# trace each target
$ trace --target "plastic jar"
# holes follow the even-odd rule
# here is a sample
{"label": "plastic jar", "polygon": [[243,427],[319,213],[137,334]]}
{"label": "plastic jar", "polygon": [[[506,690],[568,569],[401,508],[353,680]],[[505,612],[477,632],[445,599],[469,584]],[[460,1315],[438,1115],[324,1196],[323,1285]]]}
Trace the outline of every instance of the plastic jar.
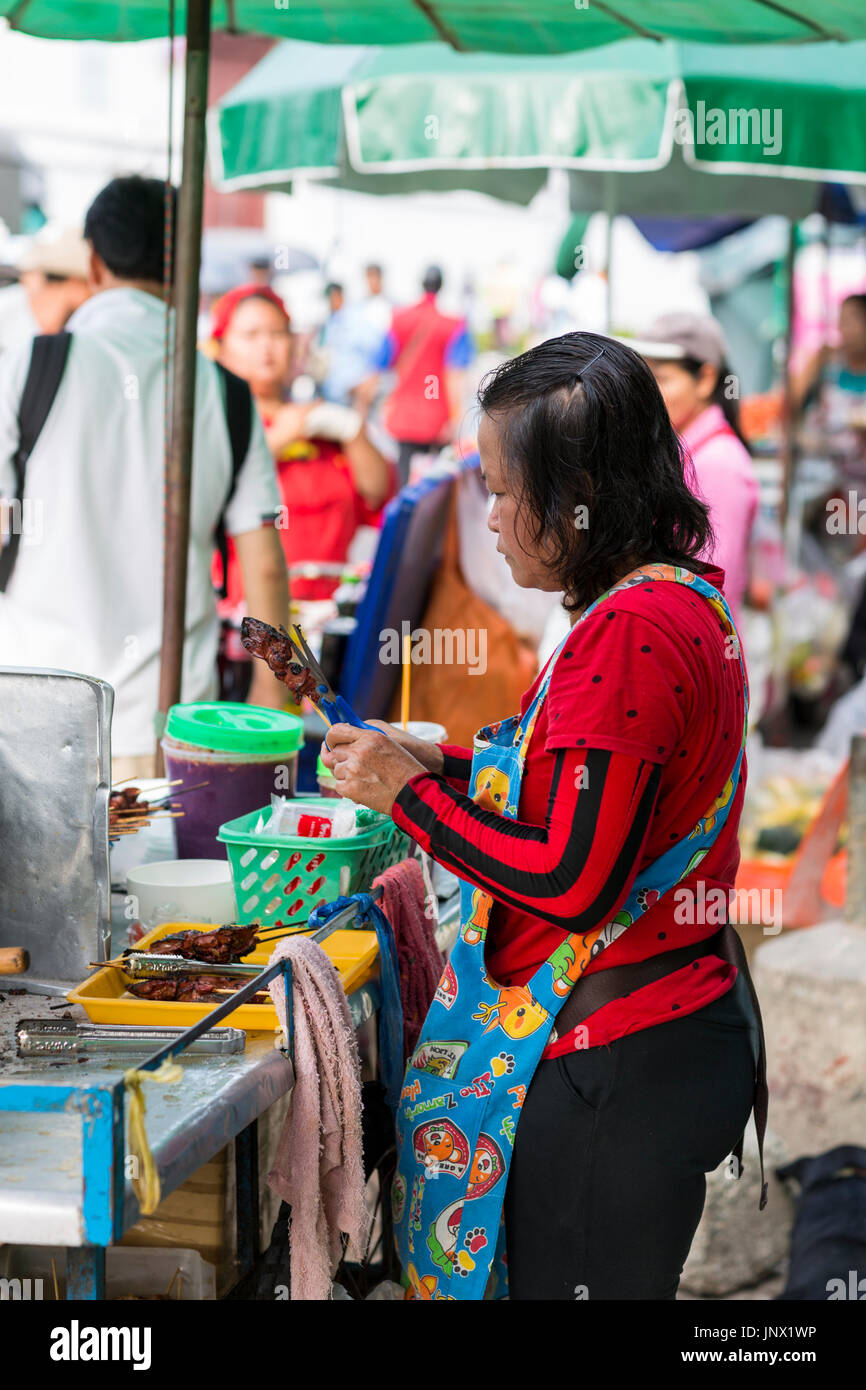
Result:
{"label": "plastic jar", "polygon": [[249,812],[269,806],[271,793],[294,796],[299,752],[304,740],[303,719],[286,712],[235,702],[198,702],[171,706],[162,743],[168,779],[182,783],[170,791],[175,795],[191,787],[178,803],[184,814],[175,821],[178,858],[225,858],[225,850],[215,838],[221,824]]}

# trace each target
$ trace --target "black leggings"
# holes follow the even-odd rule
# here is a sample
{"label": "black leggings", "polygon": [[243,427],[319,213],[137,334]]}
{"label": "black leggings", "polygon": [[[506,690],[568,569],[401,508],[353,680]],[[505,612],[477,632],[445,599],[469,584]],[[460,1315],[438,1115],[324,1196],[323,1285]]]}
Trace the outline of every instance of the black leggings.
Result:
{"label": "black leggings", "polygon": [[619,1038],[612,1043],[541,1062],[527,1092],[517,1131],[505,1202],[510,1298],[521,1300],[673,1300],[705,1200],[705,1174],[725,1160],[741,1134],[752,1106],[756,1051],[754,1018],[741,977],[732,990],[698,1012]]}

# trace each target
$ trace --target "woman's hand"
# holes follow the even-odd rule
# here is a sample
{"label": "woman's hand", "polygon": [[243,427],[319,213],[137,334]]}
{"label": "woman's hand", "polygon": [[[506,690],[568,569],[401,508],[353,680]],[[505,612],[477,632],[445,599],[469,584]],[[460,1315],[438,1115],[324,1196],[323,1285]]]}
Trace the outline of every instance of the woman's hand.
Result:
{"label": "woman's hand", "polygon": [[412,755],[427,770],[438,774],[442,773],[444,762],[442,751],[438,745],[422,740],[399,728],[380,720],[372,719],[366,721],[384,732]]}
{"label": "woman's hand", "polygon": [[272,453],[276,455],[296,441],[305,437],[306,419],[315,403],[306,403],[302,404],[290,402],[279,407],[265,432],[268,445]]}
{"label": "woman's hand", "polygon": [[376,732],[341,723],[333,725],[329,730],[322,748],[322,761],[333,773],[341,795],[379,812],[390,814],[395,798],[410,779],[427,769],[395,739]]}

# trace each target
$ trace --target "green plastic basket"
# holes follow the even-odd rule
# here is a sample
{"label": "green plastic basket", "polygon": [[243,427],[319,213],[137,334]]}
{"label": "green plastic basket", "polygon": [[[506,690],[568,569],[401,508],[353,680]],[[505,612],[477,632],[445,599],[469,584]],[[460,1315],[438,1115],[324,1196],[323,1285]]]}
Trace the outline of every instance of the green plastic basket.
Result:
{"label": "green plastic basket", "polygon": [[[368,890],[375,878],[386,868],[408,856],[411,840],[388,818],[348,838],[320,839],[297,836],[269,836],[252,832],[260,817],[269,814],[270,806],[222,824],[216,838],[225,845],[232,873],[239,924],[298,925],[306,922],[311,912],[320,904],[332,902],[337,897]],[[296,798],[312,811],[333,811],[334,799],[325,797]]]}

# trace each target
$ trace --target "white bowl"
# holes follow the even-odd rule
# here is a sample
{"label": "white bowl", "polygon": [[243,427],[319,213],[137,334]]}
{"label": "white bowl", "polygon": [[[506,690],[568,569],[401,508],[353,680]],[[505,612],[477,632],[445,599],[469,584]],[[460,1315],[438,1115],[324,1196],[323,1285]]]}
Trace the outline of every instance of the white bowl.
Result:
{"label": "white bowl", "polygon": [[142,865],[127,872],[127,891],[137,909],[134,914],[144,927],[149,928],[171,921],[206,922],[221,925],[236,920],[236,907],[230,866],[226,860],[184,859]]}

